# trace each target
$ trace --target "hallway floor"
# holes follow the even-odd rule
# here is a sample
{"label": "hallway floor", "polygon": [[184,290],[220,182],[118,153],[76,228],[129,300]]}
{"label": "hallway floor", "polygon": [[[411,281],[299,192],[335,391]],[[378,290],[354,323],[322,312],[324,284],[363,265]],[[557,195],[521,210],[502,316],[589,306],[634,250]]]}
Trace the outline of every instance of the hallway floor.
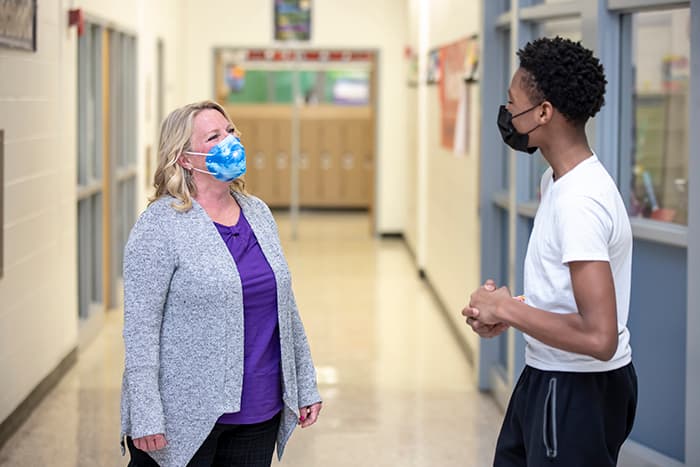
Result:
{"label": "hallway floor", "polygon": [[[292,273],[296,295],[317,368],[324,408],[316,426],[294,432],[281,465],[300,467],[454,467],[489,466],[502,414],[491,398],[478,392],[471,368],[458,346],[429,290],[418,278],[412,258],[402,241],[370,238],[368,216],[359,214],[302,213],[298,241],[292,241],[287,216],[278,214],[281,234]],[[125,466],[128,460],[119,453],[119,396],[123,358],[121,335],[121,313],[110,312],[98,337],[81,352],[77,363],[0,452],[0,466],[47,466],[66,467]]]}

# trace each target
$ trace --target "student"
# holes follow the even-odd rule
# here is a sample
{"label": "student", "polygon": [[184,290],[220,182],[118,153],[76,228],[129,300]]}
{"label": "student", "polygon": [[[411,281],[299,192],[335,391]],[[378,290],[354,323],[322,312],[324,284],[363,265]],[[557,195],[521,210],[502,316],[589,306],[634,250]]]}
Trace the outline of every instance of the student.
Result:
{"label": "student", "polygon": [[557,37],[537,39],[518,51],[520,66],[513,76],[508,93],[508,105],[500,107],[498,126],[505,143],[515,150],[532,153],[538,148],[550,166],[541,177],[541,202],[535,218],[524,264],[524,301],[513,299],[509,290],[489,280],[471,295],[469,304],[462,312],[471,328],[482,337],[494,337],[511,326],[526,334],[526,365],[513,391],[496,447],[494,467],[529,466],[603,467],[616,465],[620,448],[632,429],[636,409],[637,381],[631,358],[630,337],[627,327],[631,280],[632,234],[626,209],[615,183],[588,144],[584,125],[603,106],[606,79],[600,61],[578,43]]}

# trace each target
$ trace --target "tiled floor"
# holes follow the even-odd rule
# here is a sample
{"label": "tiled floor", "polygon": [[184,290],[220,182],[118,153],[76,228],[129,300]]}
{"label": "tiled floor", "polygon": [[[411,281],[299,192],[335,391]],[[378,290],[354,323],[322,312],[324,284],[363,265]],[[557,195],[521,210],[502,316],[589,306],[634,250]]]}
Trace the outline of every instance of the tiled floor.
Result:
{"label": "tiled floor", "polygon": [[[367,216],[356,214],[303,214],[297,242],[290,240],[290,226],[284,214],[279,216],[281,234],[293,276],[294,286],[318,371],[324,406],[319,422],[312,428],[295,431],[281,464],[292,467],[391,466],[461,467],[489,465],[502,414],[492,400],[476,390],[472,369],[466,362],[428,290],[418,278],[411,258],[402,241],[371,239]],[[67,467],[121,466],[127,463],[119,454],[119,392],[122,364],[121,313],[111,312],[98,338],[81,353],[77,364],[0,452],[0,466],[46,466]]]}

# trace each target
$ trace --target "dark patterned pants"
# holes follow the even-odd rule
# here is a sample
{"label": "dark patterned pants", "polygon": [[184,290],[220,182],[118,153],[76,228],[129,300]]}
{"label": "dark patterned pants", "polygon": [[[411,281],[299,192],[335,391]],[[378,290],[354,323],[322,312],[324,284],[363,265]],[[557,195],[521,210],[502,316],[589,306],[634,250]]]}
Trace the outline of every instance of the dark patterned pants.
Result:
{"label": "dark patterned pants", "polygon": [[[216,424],[208,436],[188,464],[188,467],[270,467],[273,456],[281,414],[279,413],[270,420],[256,424],[236,425]],[[127,437],[127,443],[131,458],[128,467],[158,467],[158,465],[147,453],[136,448],[131,439]]]}

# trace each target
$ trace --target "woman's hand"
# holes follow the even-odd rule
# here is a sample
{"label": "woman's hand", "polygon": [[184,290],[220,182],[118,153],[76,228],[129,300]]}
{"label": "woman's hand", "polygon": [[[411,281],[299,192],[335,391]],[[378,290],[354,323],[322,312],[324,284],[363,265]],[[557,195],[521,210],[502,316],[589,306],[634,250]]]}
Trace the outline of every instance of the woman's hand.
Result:
{"label": "woman's hand", "polygon": [[316,422],[322,407],[322,403],[319,402],[312,405],[300,408],[300,415],[299,422],[302,428],[308,427],[312,425]]}
{"label": "woman's hand", "polygon": [[151,451],[159,450],[163,448],[168,444],[164,435],[165,434],[156,434],[154,435],[150,435],[139,438],[133,439],[134,446],[141,450],[146,452]]}

